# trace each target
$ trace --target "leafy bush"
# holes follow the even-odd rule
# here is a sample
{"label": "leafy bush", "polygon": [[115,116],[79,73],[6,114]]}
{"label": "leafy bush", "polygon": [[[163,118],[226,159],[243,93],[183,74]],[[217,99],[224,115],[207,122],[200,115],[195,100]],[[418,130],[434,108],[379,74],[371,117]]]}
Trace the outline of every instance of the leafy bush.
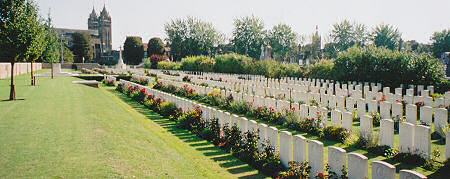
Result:
{"label": "leafy bush", "polygon": [[168,61],[168,57],[164,55],[152,54],[154,55],[151,55],[149,59],[150,59],[151,66],[149,67],[152,69],[157,69],[157,67],[158,63],[164,61]]}
{"label": "leafy bush", "polygon": [[180,128],[189,130],[196,134],[201,134],[205,127],[205,122],[204,122],[201,117],[202,113],[201,109],[197,107],[192,110],[184,113],[178,118],[177,125]]}
{"label": "leafy bush", "polygon": [[229,110],[234,113],[241,114],[245,114],[252,109],[250,108],[249,104],[244,101],[234,101],[230,103]]}
{"label": "leafy bush", "polygon": [[154,54],[160,55],[164,54],[164,48],[165,46],[163,42],[160,38],[156,37],[152,38],[151,38],[148,43],[147,54],[150,56]]}
{"label": "leafy bush", "polygon": [[162,61],[157,64],[157,69],[168,70],[180,70],[181,68],[181,64],[176,62],[166,61]]}
{"label": "leafy bush", "polygon": [[190,57],[183,58],[181,62],[181,66],[182,70],[189,71],[197,71],[212,72],[214,67],[215,62],[214,59],[211,58],[206,56],[188,56]]}
{"label": "leafy bush", "polygon": [[299,163],[299,162],[298,162],[293,161],[289,162],[289,167],[288,171],[283,172],[282,171],[278,177],[280,179],[293,179],[304,178],[308,178],[310,173],[311,167],[307,161]]}
{"label": "leafy bush", "polygon": [[355,47],[344,52],[340,53],[335,61],[335,79],[345,81],[355,81],[380,82],[385,86],[397,87],[401,84],[414,84],[433,85],[437,86],[443,82],[445,77],[443,65],[437,59],[425,54],[419,55],[413,54],[415,53],[394,51],[382,48],[370,47],[363,48]]}
{"label": "leafy bush", "polygon": [[133,75],[130,80],[131,81],[145,86],[149,84],[148,83],[150,82],[150,79],[147,77],[143,76]]}
{"label": "leafy bush", "polygon": [[343,143],[344,143],[349,136],[350,136],[350,132],[344,128],[340,127],[332,126],[328,126],[323,129],[323,138],[330,140],[337,141]]}
{"label": "leafy bush", "polygon": [[181,110],[178,109],[175,103],[171,102],[162,102],[160,106],[160,114],[165,117],[170,117],[174,118],[178,117],[181,111]]}
{"label": "leafy bush", "polygon": [[320,61],[314,64],[310,65],[307,72],[307,76],[310,78],[329,79],[334,79],[334,65],[333,61],[329,60],[320,60]]}
{"label": "leafy bush", "polygon": [[214,72],[224,73],[245,74],[250,72],[252,70],[248,70],[252,64],[253,59],[247,56],[231,53],[229,54],[219,55],[214,58],[216,62],[214,66]]}

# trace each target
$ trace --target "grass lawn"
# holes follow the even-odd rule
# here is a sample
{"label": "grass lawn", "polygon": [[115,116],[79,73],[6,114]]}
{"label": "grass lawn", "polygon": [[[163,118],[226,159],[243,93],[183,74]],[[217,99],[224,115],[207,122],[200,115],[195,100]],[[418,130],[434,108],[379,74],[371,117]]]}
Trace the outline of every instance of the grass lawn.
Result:
{"label": "grass lawn", "polygon": [[80,79],[68,77],[52,79],[44,78],[39,79],[37,88],[29,86],[29,75],[22,75],[17,78],[17,97],[25,99],[16,101],[1,101],[8,98],[9,92],[9,80],[0,80],[0,174],[0,178],[127,178],[135,177],[140,178],[148,177],[153,178],[233,178],[262,177],[257,171],[209,143],[196,137],[187,131],[175,128],[173,123],[131,101],[110,89],[104,88],[99,89],[77,84],[70,83]]}

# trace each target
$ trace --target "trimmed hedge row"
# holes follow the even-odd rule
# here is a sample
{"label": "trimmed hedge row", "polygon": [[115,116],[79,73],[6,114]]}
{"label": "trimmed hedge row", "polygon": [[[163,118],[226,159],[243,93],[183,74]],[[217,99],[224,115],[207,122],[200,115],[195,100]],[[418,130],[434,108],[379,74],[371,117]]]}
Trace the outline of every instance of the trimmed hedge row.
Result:
{"label": "trimmed hedge row", "polygon": [[328,79],[342,81],[352,81],[379,82],[386,86],[394,88],[400,86],[400,84],[431,85],[435,86],[435,92],[442,93],[450,89],[450,82],[445,78],[444,65],[437,59],[425,54],[418,55],[410,52],[397,51],[389,50],[384,48],[370,47],[363,48],[357,47],[353,47],[339,54],[336,60],[322,60],[312,65],[306,66],[301,66],[294,64],[286,64],[273,60],[268,60],[258,61],[246,56],[232,53],[230,54],[219,55],[213,58],[205,56],[193,56],[184,58],[181,63],[169,62],[165,62],[158,66],[159,69],[172,70],[197,71],[222,73],[263,75],[271,78],[294,77]]}

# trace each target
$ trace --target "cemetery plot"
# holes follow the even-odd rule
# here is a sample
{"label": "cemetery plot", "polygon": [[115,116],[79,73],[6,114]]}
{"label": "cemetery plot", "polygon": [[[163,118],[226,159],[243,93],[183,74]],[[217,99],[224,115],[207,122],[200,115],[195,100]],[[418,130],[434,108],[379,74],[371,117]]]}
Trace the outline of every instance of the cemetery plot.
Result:
{"label": "cemetery plot", "polygon": [[[431,133],[436,133],[442,136],[445,134],[442,129],[446,124],[448,118],[443,114],[434,115],[433,123],[429,126],[425,123],[421,122],[420,108],[416,105],[415,116],[414,115],[412,105],[404,105],[400,106],[403,110],[394,109],[398,103],[394,98],[390,99],[384,95],[388,91],[385,87],[383,92],[375,92],[381,88],[380,85],[373,85],[369,87],[365,87],[368,91],[360,95],[373,100],[358,100],[362,104],[357,106],[355,102],[352,106],[346,103],[330,102],[334,101],[353,98],[348,96],[330,100],[331,94],[320,95],[322,88],[316,85],[307,87],[308,91],[304,94],[308,94],[315,91],[318,95],[315,94],[304,97],[296,96],[305,99],[312,99],[308,102],[301,104],[305,101],[298,101],[298,107],[294,106],[295,99],[292,99],[292,90],[288,90],[290,94],[276,94],[269,92],[270,96],[262,97],[255,95],[257,90],[249,90],[249,85],[245,88],[239,87],[246,85],[231,83],[233,78],[229,81],[221,82],[210,80],[201,76],[192,76],[190,83],[176,78],[171,80],[165,79],[163,75],[158,74],[160,85],[173,85],[178,88],[183,88],[197,89],[195,79],[199,80],[199,82],[208,84],[208,86],[203,86],[203,92],[198,91],[198,95],[208,95],[212,92],[218,89],[221,91],[219,96],[225,98],[231,96],[233,101],[250,104],[263,104],[271,107],[274,111],[287,116],[285,101],[287,101],[291,110],[298,111],[298,116],[303,116],[314,119],[322,118],[323,120],[317,126],[321,128],[328,126],[344,126],[351,129],[351,136],[355,136],[359,133],[361,137],[369,141],[373,140],[378,145],[382,144],[388,146],[398,147],[402,152],[418,155],[426,159],[430,158],[433,148],[445,153],[445,144],[435,144],[431,138]],[[276,149],[280,151],[296,151],[295,146],[293,150],[281,146],[282,141],[291,145],[299,142],[294,135],[288,141],[284,132],[279,133],[278,129],[287,130],[294,132],[290,136],[297,134],[297,131],[283,125],[275,124],[268,122],[279,129],[268,127],[266,134],[267,138]],[[404,111],[407,113],[402,115],[416,119],[414,124],[406,123],[397,115],[393,117],[398,111]],[[286,164],[288,159],[297,160],[305,157],[302,154],[298,155],[294,153],[294,155],[283,155],[282,163]],[[346,143],[337,143],[333,142],[331,145],[342,146],[350,151],[355,151],[354,146],[350,146]],[[248,123],[245,119],[238,124],[242,130],[248,129]],[[300,134],[306,135],[309,139],[322,139],[313,134],[300,132]],[[436,131],[436,121],[444,121]],[[341,89],[332,89],[326,87],[325,93],[329,91],[335,91]],[[264,122],[263,119],[254,118],[256,122]],[[402,162],[398,163],[393,160],[388,160],[396,164],[404,165]],[[325,146],[329,146],[331,141],[326,140]],[[436,159],[442,161],[446,158],[442,156]],[[430,106],[426,106],[439,111],[442,105],[435,109]],[[383,117],[392,117],[391,119],[380,118],[382,112]],[[420,133],[416,135],[414,131],[420,129]],[[364,116],[359,117],[358,113],[359,110]],[[311,84],[311,81],[304,81],[305,84]],[[282,83],[276,84],[279,90]],[[352,87],[353,90],[362,88],[361,87]],[[226,85],[221,83],[230,83],[231,87]],[[302,121],[306,119],[297,118],[296,120]],[[355,176],[366,176],[368,173],[363,174]],[[355,120],[355,116],[358,117],[360,121]],[[263,94],[267,94],[267,87]],[[322,105],[329,105],[325,107],[319,107]],[[430,116],[427,114],[422,114],[422,116]],[[374,162],[369,158],[369,163]],[[271,98],[271,96],[279,96],[275,98]],[[349,128],[349,122],[353,125]],[[406,143],[402,144],[403,138]],[[419,102],[421,98],[416,97]],[[330,160],[324,157],[325,161]],[[348,90],[348,86],[345,86],[346,90]],[[427,132],[422,132],[424,128]],[[227,79],[222,76],[221,79]],[[338,113],[342,110],[344,113]],[[380,110],[389,110],[381,112]],[[198,90],[194,90],[196,94]],[[330,104],[334,109],[330,108]],[[286,96],[291,96],[286,99]]]}

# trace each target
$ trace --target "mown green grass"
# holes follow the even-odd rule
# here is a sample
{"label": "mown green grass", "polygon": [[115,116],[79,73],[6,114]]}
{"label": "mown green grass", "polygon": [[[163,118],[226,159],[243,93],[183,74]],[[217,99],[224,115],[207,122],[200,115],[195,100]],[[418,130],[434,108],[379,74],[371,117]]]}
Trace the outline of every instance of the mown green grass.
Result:
{"label": "mown green grass", "polygon": [[25,100],[9,101],[1,101],[8,98],[9,92],[9,80],[0,80],[0,173],[0,178],[147,178],[232,178],[263,177],[254,169],[209,143],[196,137],[187,131],[175,128],[172,122],[108,89],[99,89],[77,84],[70,83],[80,79],[67,77],[53,79],[43,78],[39,79],[38,86],[34,87],[29,86],[29,75],[22,75],[17,78],[17,97]]}

